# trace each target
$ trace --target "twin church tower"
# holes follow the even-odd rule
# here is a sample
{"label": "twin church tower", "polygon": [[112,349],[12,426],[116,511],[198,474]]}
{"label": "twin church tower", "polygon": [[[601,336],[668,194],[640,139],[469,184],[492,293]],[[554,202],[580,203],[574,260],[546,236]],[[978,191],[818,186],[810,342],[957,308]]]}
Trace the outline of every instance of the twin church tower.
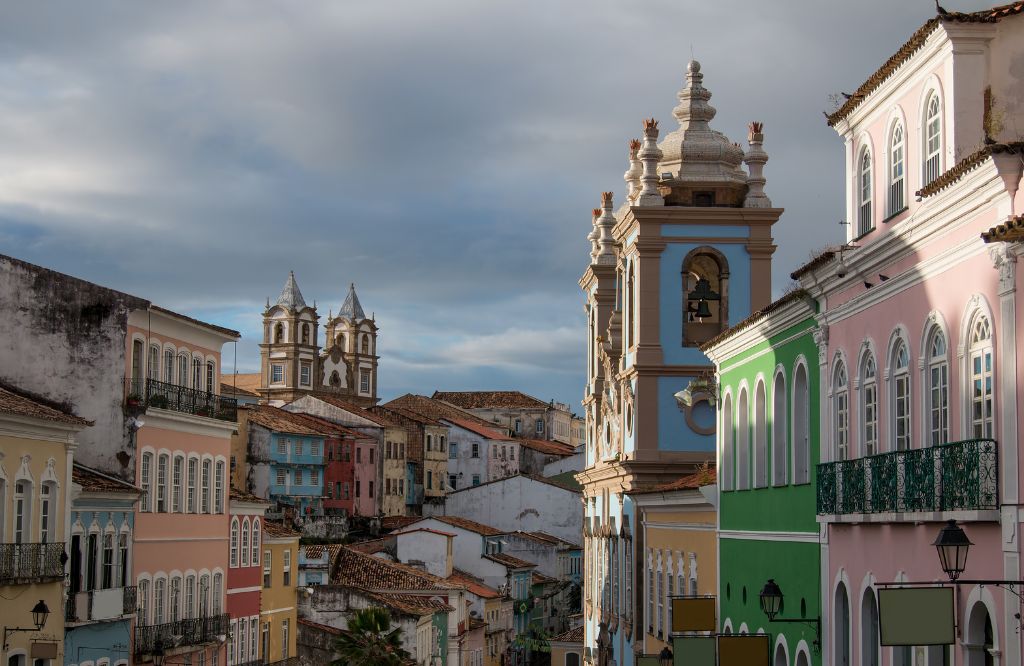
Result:
{"label": "twin church tower", "polygon": [[261,380],[258,392],[270,405],[280,405],[307,394],[333,395],[361,406],[370,406],[377,403],[377,327],[373,316],[367,318],[352,284],[339,311],[335,314],[329,312],[325,327],[325,342],[323,348],[319,345],[319,317],[315,305],[309,306],[305,301],[291,271],[281,293],[274,305],[268,300],[263,316],[264,330],[261,352]]}

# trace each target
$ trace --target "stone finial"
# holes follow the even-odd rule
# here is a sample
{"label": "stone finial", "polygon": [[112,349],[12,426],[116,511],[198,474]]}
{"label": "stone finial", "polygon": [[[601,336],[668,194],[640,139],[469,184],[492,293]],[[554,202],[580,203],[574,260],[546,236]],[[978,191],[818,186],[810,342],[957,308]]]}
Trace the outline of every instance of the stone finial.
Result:
{"label": "stone finial", "polygon": [[759,121],[752,121],[748,127],[749,131],[748,140],[750,148],[745,154],[744,161],[747,165],[749,173],[747,179],[748,189],[744,202],[744,207],[753,208],[769,208],[773,205],[764,191],[766,180],[763,174],[764,167],[768,159],[768,154],[762,149],[763,135],[763,123]]}
{"label": "stone finial", "polygon": [[602,212],[600,208],[594,208],[592,211],[592,227],[591,231],[587,236],[587,240],[591,242],[591,263],[596,265],[600,250],[600,246],[598,241],[599,235],[597,224],[597,221]]}
{"label": "stone finial", "polygon": [[636,204],[642,206],[649,206],[664,205],[664,199],[658,189],[658,163],[663,155],[657,144],[659,133],[657,120],[652,118],[643,120],[644,138],[642,146],[637,155],[642,164],[641,188],[636,197]]}
{"label": "stone finial", "polygon": [[642,172],[642,165],[637,155],[643,143],[638,139],[632,139],[629,143],[630,168],[622,175],[628,186],[627,197],[627,204],[633,204],[641,188],[640,183]]}
{"label": "stone finial", "polygon": [[598,234],[598,253],[595,263],[615,265],[616,261],[615,242],[612,233],[616,220],[612,211],[613,197],[611,192],[602,192],[602,206],[599,217],[595,221]]}

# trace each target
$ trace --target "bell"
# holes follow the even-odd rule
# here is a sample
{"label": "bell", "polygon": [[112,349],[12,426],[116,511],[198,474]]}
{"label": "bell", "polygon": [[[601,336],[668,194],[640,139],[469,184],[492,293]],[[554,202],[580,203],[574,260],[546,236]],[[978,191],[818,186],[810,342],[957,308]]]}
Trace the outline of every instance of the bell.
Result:
{"label": "bell", "polygon": [[711,317],[712,315],[707,300],[701,299],[698,303],[697,311],[696,312],[696,316],[700,319]]}

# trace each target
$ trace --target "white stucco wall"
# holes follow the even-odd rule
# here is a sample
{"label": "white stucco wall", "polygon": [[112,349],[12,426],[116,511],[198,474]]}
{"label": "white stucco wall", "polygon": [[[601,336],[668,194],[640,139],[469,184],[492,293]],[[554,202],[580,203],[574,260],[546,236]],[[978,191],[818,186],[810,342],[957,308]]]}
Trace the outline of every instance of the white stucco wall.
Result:
{"label": "white stucco wall", "polygon": [[397,556],[401,563],[410,564],[422,562],[427,572],[443,578],[450,576],[452,563],[449,557],[449,544],[453,538],[439,534],[411,528],[409,532],[399,533],[395,536]]}
{"label": "white stucco wall", "polygon": [[549,463],[544,466],[543,476],[549,477],[569,471],[579,472],[583,470],[585,465],[585,455],[582,450],[573,455]]}

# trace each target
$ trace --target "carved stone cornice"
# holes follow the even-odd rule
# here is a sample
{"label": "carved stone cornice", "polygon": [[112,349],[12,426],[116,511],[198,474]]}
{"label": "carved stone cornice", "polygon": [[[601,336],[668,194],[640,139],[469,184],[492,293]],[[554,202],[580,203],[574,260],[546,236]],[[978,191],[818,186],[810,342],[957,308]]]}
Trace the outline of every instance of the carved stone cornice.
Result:
{"label": "carved stone cornice", "polygon": [[990,245],[988,249],[990,257],[999,274],[999,288],[998,292],[1000,296],[1015,292],[1015,284],[1017,261],[1017,254],[1010,243],[998,242]]}

